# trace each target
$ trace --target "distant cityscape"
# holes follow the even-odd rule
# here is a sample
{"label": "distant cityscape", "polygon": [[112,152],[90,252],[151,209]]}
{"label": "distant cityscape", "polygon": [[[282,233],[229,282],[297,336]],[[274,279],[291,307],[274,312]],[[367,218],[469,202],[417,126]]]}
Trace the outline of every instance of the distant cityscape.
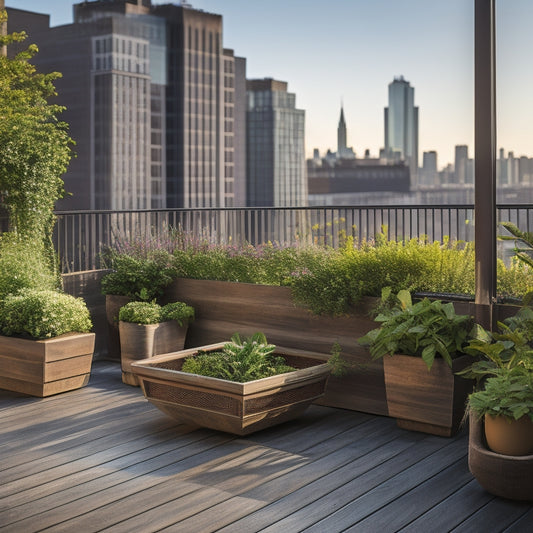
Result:
{"label": "distant cityscape", "polygon": [[[305,160],[305,111],[296,107],[296,94],[289,92],[289,82],[269,78],[246,79],[246,60],[223,46],[222,15],[196,10],[188,3],[152,5],[150,0],[93,0],[74,4],[74,23],[50,28],[50,16],[8,7],[8,32],[26,30],[30,41],[7,47],[11,56],[31,42],[37,44],[40,50],[33,61],[41,71],[60,71],[64,76],[57,81],[58,103],[67,107],[61,118],[69,123],[76,154],[64,178],[66,190],[73,194],[59,203],[58,210],[232,207],[385,204],[454,204],[473,203],[474,165],[467,145],[456,145],[454,163],[439,169],[437,151],[422,152],[422,166],[419,157],[419,110],[415,103],[415,90],[403,76],[395,77],[388,87],[388,101],[384,111],[384,146],[374,158],[367,150],[360,158],[348,143],[348,127],[341,105],[337,133],[337,148],[321,154],[316,148],[311,159]],[[497,163],[499,203],[524,203],[533,201],[533,159],[500,150]]]}

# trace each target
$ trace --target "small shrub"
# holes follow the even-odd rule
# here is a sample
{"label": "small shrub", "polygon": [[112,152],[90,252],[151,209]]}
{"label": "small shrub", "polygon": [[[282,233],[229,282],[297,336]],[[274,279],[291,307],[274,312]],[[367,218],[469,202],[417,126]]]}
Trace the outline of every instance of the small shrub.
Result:
{"label": "small shrub", "polygon": [[288,366],[282,357],[274,355],[275,346],[268,343],[263,333],[257,333],[248,339],[242,340],[238,334],[232,336],[231,342],[225,344],[223,350],[218,352],[199,352],[196,356],[185,359],[181,370],[185,372],[243,383],[295,370],[295,368]]}
{"label": "small shrub", "polygon": [[176,320],[182,327],[186,322],[194,320],[194,309],[183,302],[174,302],[161,306],[154,301],[148,302],[137,301],[135,302],[130,302],[124,306],[119,311],[119,320],[127,322],[146,325],[158,323],[171,320]]}
{"label": "small shrub", "polygon": [[60,288],[60,278],[50,267],[45,251],[44,246],[33,240],[23,240],[12,234],[4,233],[0,239],[0,300],[4,299],[8,294],[15,294],[24,289],[41,289],[52,290]]}
{"label": "small shrub", "polygon": [[135,302],[130,302],[119,309],[119,320],[125,322],[148,325],[149,324],[155,324],[161,322],[161,306],[154,302],[133,301]]}
{"label": "small shrub", "polygon": [[139,258],[109,251],[106,255],[106,266],[114,271],[102,278],[101,286],[103,294],[110,294],[127,296],[135,300],[151,301],[162,296],[165,288],[175,279],[176,273],[171,256],[168,252],[162,251],[154,252],[149,258]]}
{"label": "small shrub", "polygon": [[37,290],[27,289],[16,295],[8,295],[0,304],[0,328],[3,335],[12,336],[29,336],[35,339],[41,339],[54,337],[71,332],[90,332],[92,324],[89,312],[83,299],[59,292],[50,290]]}
{"label": "small shrub", "polygon": [[174,320],[178,322],[180,326],[183,326],[185,322],[191,322],[194,320],[195,314],[194,308],[190,306],[183,302],[172,302],[164,305],[161,310],[161,315],[162,321]]}

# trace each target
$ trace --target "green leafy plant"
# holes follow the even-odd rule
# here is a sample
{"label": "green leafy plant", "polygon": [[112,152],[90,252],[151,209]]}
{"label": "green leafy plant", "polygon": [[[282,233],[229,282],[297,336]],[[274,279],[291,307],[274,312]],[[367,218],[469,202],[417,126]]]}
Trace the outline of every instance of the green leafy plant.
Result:
{"label": "green leafy plant", "polygon": [[[458,354],[462,354],[472,326],[472,317],[465,315],[457,315],[452,303],[444,303],[439,300],[431,301],[426,298],[413,304],[409,291],[401,290],[397,295],[397,304],[379,314],[375,319],[381,326],[371,331],[359,340],[362,345],[369,346],[371,357],[377,359],[387,355],[402,354],[422,357],[430,370],[436,356],[440,355],[451,368],[452,358]],[[391,292],[387,289],[383,291],[383,299],[388,300]]]}
{"label": "green leafy plant", "polygon": [[489,332],[476,323],[472,331],[472,336],[463,351],[477,359],[468,367],[457,374],[472,379],[476,379],[478,385],[488,377],[496,375],[501,371],[507,371],[517,367],[521,367],[533,370],[533,349],[530,344],[533,337],[533,311],[529,308],[522,308],[515,316],[498,323],[499,332]]}
{"label": "green leafy plant", "polygon": [[264,334],[259,332],[249,338],[241,340],[239,334],[233,334],[230,342],[226,343],[221,351],[213,352],[200,352],[194,357],[187,358],[184,362],[182,369],[185,372],[243,383],[283,373],[294,371],[293,367],[287,365],[283,357],[274,355],[275,346],[268,343]]}
{"label": "green leafy plant", "polygon": [[18,235],[11,233],[5,233],[0,236],[0,300],[4,299],[8,294],[15,294],[24,289],[39,289],[58,290],[61,285],[58,273],[52,269],[42,242],[35,238],[21,239]]}
{"label": "green leafy plant", "polygon": [[523,416],[529,416],[533,421],[533,371],[523,366],[514,366],[512,367],[501,367],[496,369],[491,377],[486,380],[483,390],[476,391],[469,396],[469,409],[479,417],[488,414],[492,416],[504,416],[517,420]]}
{"label": "green leafy plant", "polygon": [[15,295],[8,295],[0,304],[0,329],[3,335],[10,336],[28,336],[34,339],[41,339],[54,337],[71,332],[90,332],[92,324],[89,312],[83,299],[52,290],[39,290],[27,289]]}
{"label": "green leafy plant", "polygon": [[137,301],[130,302],[119,309],[119,320],[132,323],[148,325],[173,320],[177,321],[181,327],[194,319],[194,309],[183,302],[172,302],[161,306],[154,301],[150,302]]}
{"label": "green leafy plant", "polygon": [[[30,45],[27,49],[12,57],[0,54],[0,157],[0,188],[3,204],[7,210],[9,219],[9,231],[24,237],[38,238],[48,249],[50,262],[54,260],[52,240],[52,230],[55,222],[54,209],[56,201],[64,196],[64,184],[61,177],[66,171],[72,155],[71,147],[74,143],[68,134],[68,125],[58,119],[64,108],[48,102],[56,95],[54,81],[62,75],[55,72],[47,74],[39,73],[30,61],[37,52],[37,45]],[[25,40],[26,34],[22,32],[8,35],[0,35],[0,47]],[[0,24],[6,20],[6,11],[0,11]]]}
{"label": "green leafy plant", "polygon": [[176,278],[176,271],[172,264],[171,255],[164,251],[160,251],[146,258],[134,257],[127,254],[109,252],[106,257],[106,266],[113,270],[102,278],[101,287],[103,294],[109,294],[127,296],[135,300],[151,301],[162,296],[165,288]]}

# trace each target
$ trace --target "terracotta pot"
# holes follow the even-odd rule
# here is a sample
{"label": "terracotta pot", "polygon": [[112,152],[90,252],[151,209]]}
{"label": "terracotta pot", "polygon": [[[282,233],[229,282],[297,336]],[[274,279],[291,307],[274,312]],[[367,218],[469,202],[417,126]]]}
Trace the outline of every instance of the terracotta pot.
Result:
{"label": "terracotta pot", "polygon": [[533,502],[533,454],[524,456],[515,456],[500,454],[489,450],[483,437],[483,421],[470,413],[470,425],[468,463],[471,472],[481,486],[490,493],[500,497]]}
{"label": "terracotta pot", "polygon": [[131,370],[131,363],[158,355],[183,350],[188,327],[188,323],[180,326],[178,322],[174,320],[163,322],[155,324],[143,325],[119,321],[119,329],[121,353],[122,381],[127,384],[135,386],[139,385],[138,379]]}
{"label": "terracotta pot", "polygon": [[165,413],[181,421],[239,435],[245,435],[295,418],[303,413],[312,402],[323,395],[330,369],[321,356],[302,351],[277,347],[276,354],[284,357],[288,364],[298,370],[244,383],[231,381],[182,372],[181,368],[184,359],[195,355],[200,351],[219,351],[226,343],[218,343],[176,353],[159,356],[132,364],[131,368],[139,379],[146,398]]}
{"label": "terracotta pot", "polygon": [[503,416],[494,416],[486,414],[484,419],[485,427],[485,435],[488,446],[494,452],[506,455],[516,456],[520,456],[533,454],[533,420],[528,416],[522,416],[520,419],[516,420]]}

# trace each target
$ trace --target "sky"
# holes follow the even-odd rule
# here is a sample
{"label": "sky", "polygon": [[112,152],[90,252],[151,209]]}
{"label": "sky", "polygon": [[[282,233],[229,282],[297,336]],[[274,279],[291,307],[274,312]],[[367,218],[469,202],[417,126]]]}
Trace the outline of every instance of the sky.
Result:
{"label": "sky", "polygon": [[[419,151],[421,164],[423,151],[437,150],[439,168],[454,162],[454,145],[467,144],[471,158],[474,152],[473,55],[474,0],[311,0],[188,0],[192,7],[223,15],[223,45],[247,60],[247,79],[269,77],[288,82],[288,90],[296,94],[296,106],[306,111],[306,154],[311,157],[314,148],[336,151],[338,122],[342,104],[346,120],[348,143],[361,158],[367,148],[376,157],[384,143],[383,109],[388,105],[388,85],[396,76],[403,76],[415,88],[415,103],[419,108]],[[533,156],[533,57],[533,0],[497,0],[497,145],[516,154]],[[5,0],[5,6],[50,14],[53,26],[72,22],[72,0]],[[153,5],[170,1],[152,0]]]}

